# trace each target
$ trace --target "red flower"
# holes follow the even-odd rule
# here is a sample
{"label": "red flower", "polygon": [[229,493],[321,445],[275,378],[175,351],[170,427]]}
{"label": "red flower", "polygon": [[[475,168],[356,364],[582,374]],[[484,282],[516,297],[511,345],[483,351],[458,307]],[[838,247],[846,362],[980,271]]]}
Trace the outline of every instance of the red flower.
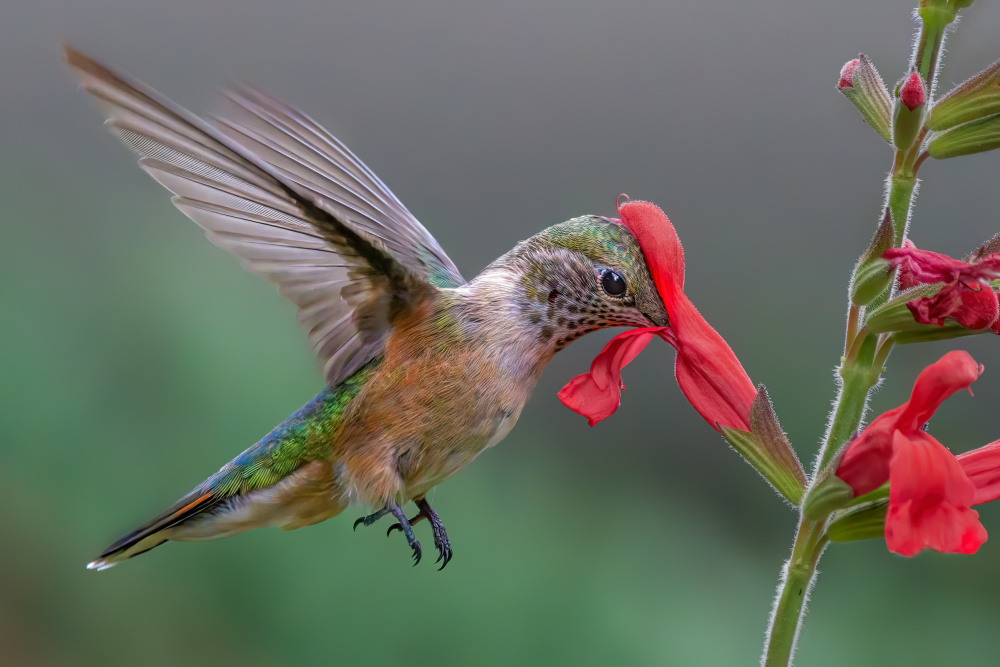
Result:
{"label": "red flower", "polygon": [[880,415],[849,445],[836,474],[853,488],[857,496],[868,493],[888,481],[890,485],[889,503],[885,526],[886,541],[889,551],[911,557],[926,548],[948,553],[974,553],[987,537],[976,512],[970,509],[977,499],[976,487],[959,462],[945,447],[921,428],[944,400],[959,390],[969,388],[983,370],[969,354],[962,351],[951,351],[923,370],[916,379],[909,401]]}
{"label": "red flower", "polygon": [[576,377],[559,392],[559,399],[571,409],[588,418],[591,425],[611,415],[620,403],[620,369],[632,360],[654,335],[659,335],[676,349],[675,375],[682,392],[703,418],[717,431],[721,426],[749,430],[750,405],[758,392],[728,344],[704,319],[683,292],[684,258],[681,244],[667,216],[654,204],[631,200],[618,208],[621,221],[637,239],[669,317],[670,326],[631,330],[618,335],[594,359],[590,372]]}
{"label": "red flower", "polygon": [[989,254],[973,262],[957,260],[942,254],[918,249],[908,240],[902,248],[891,248],[882,255],[891,265],[899,267],[899,283],[902,290],[921,284],[946,283],[937,294],[912,300],[906,304],[918,323],[944,326],[946,318],[951,318],[968,329],[984,329],[996,325],[1000,315],[1000,301],[990,285],[991,280],[1000,276],[1000,253]]}

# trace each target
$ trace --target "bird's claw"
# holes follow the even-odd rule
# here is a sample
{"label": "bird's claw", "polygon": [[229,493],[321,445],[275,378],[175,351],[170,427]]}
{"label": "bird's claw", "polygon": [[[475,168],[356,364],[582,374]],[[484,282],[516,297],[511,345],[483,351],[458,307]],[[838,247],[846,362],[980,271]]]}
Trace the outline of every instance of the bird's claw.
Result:
{"label": "bird's claw", "polygon": [[453,551],[446,533],[442,524],[438,521],[437,523],[432,522],[432,528],[434,537],[435,545],[439,552],[439,555],[435,563],[443,561],[439,569],[439,571],[444,569],[453,557]]}
{"label": "bird's claw", "polygon": [[414,567],[419,563],[421,559],[422,553],[421,547],[419,541],[414,540],[410,545],[413,551]]}
{"label": "bird's claw", "polygon": [[[412,518],[408,520],[410,526],[412,526],[427,518],[428,517],[421,512],[416,515]],[[401,523],[397,522],[389,527],[386,533],[387,537],[395,530],[402,532],[404,531],[403,527]]]}
{"label": "bird's claw", "polygon": [[422,498],[415,502],[421,511],[411,519],[407,519],[396,503],[388,504],[382,509],[367,516],[357,519],[352,527],[356,530],[357,526],[363,524],[368,527],[386,514],[391,513],[399,520],[386,530],[387,537],[397,530],[404,534],[413,552],[414,565],[420,562],[422,555],[422,548],[413,533],[412,526],[420,521],[427,520],[431,523],[435,546],[440,554],[435,563],[441,563],[439,572],[449,563],[453,556],[453,550],[442,522],[426,500]]}

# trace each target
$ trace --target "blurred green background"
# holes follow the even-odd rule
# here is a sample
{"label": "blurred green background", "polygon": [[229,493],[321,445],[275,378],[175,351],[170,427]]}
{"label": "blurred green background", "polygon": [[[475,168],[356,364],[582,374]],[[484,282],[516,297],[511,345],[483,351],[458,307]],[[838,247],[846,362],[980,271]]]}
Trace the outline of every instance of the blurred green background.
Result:
{"label": "blurred green background", "polygon": [[[795,515],[691,410],[672,380],[672,350],[655,342],[628,371],[622,408],[594,429],[556,401],[558,387],[586,367],[611,332],[587,337],[554,359],[511,437],[436,491],[434,504],[448,525],[458,557],[440,574],[426,562],[412,569],[402,538],[386,539],[381,529],[350,532],[357,511],[291,534],[268,529],[209,544],[171,544],[103,574],[82,567],[113,539],[165,507],[312,396],[322,383],[289,304],[202,237],[112,138],[57,60],[57,43],[64,40],[141,78],[195,110],[211,110],[213,89],[231,79],[251,81],[314,115],[355,149],[438,238],[468,278],[515,243],[546,226],[583,213],[611,214],[618,192],[656,201],[669,213],[686,245],[689,295],[734,347],[754,381],[766,383],[784,426],[807,463],[822,433],[841,346],[847,274],[877,221],[890,152],[834,89],[841,64],[864,49],[891,84],[905,68],[913,26],[910,1],[769,2],[432,2],[14,0],[0,9],[0,662],[19,665],[334,664],[367,665],[755,665],[779,568],[790,546]],[[1000,642],[1000,537],[972,557],[926,554],[911,560],[889,555],[881,541],[834,546],[827,552],[800,645],[798,664],[995,664]],[[919,245],[960,256],[1000,229],[995,203],[1000,155],[988,154],[928,165],[911,235]],[[877,411],[902,401],[918,369],[952,347],[966,348],[988,367],[975,392],[949,400],[933,424],[934,434],[958,452],[1000,437],[1000,340],[984,337],[894,351]],[[979,1],[950,41],[943,83],[959,82],[999,56],[1000,6]],[[980,508],[987,529],[1000,536],[1000,506]]]}

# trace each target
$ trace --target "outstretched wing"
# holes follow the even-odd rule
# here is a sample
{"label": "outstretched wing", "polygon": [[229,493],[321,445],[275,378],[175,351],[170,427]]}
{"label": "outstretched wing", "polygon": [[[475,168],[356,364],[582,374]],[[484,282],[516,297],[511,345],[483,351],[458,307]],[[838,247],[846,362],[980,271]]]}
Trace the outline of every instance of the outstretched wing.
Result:
{"label": "outstretched wing", "polygon": [[173,204],[204,229],[210,241],[242,258],[245,268],[277,284],[280,293],[294,303],[329,384],[335,386],[380,352],[392,323],[434,287],[453,287],[465,283],[458,271],[434,239],[365,165],[336,139],[305,116],[257,92],[246,90],[230,95],[234,115],[216,128],[137,83],[128,81],[80,53],[66,47],[63,58],[81,79],[81,87],[106,108],[109,128],[140,157],[139,165],[174,194]]}

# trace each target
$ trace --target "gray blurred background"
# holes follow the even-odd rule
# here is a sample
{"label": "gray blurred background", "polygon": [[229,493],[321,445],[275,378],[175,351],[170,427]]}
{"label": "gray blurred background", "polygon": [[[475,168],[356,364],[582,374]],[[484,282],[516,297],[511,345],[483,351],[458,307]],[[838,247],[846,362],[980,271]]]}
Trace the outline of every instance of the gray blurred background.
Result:
{"label": "gray blurred background", "polygon": [[[404,542],[375,529],[351,533],[355,512],[291,534],[269,529],[210,544],[172,544],[103,574],[83,568],[108,542],[165,507],[311,397],[322,384],[289,303],[203,238],[110,135],[57,59],[60,40],[133,74],[193,110],[210,111],[216,86],[245,79],[306,110],[349,144],[433,232],[467,277],[540,228],[585,213],[611,214],[619,192],[657,202],[670,214],[686,247],[689,295],[736,350],[754,381],[765,383],[803,461],[812,461],[833,393],[832,371],[841,353],[847,274],[875,228],[890,151],[834,90],[841,64],[864,49],[891,85],[905,68],[913,28],[911,0],[811,2],[434,2],[8,0],[0,11],[0,660],[21,665],[332,664],[369,665],[755,665],[779,568],[790,547],[795,515],[686,404],[672,377],[672,350],[657,340],[627,372],[622,409],[595,429],[557,402],[556,390],[587,365],[613,332],[589,336],[554,359],[511,437],[436,491],[433,503],[445,519],[458,555],[446,571],[411,566]],[[835,546],[827,552],[800,645],[799,664],[992,664],[1000,647],[1000,506],[979,508],[993,539],[975,556],[892,557],[880,541]],[[921,246],[960,256],[1000,229],[996,201],[999,154],[927,163],[911,236]],[[932,432],[958,452],[1000,437],[1000,340],[985,337],[897,350],[875,408],[882,411],[903,401],[919,367],[960,346],[988,366],[973,398],[959,394],[941,409]],[[999,56],[1000,6],[980,0],[950,41],[943,82],[959,82]]]}

